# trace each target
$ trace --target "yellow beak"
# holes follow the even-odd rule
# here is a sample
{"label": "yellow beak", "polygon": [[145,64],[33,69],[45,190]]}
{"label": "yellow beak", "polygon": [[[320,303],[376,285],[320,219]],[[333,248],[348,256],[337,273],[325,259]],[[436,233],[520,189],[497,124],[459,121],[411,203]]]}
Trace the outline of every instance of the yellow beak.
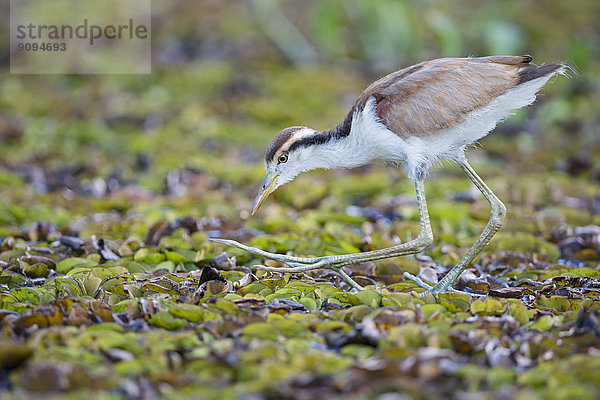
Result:
{"label": "yellow beak", "polygon": [[273,192],[277,186],[277,179],[280,174],[274,175],[269,171],[268,171],[264,179],[257,195],[254,201],[252,208],[251,215],[253,215],[263,202],[269,195],[269,194]]}

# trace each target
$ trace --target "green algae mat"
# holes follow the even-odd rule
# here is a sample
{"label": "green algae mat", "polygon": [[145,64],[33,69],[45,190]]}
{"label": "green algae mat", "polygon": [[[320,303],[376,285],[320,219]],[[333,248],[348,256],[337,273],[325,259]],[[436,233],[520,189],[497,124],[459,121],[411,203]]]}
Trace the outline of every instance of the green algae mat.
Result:
{"label": "green algae mat", "polygon": [[[417,295],[423,290],[397,273],[378,275],[374,264],[357,265],[347,269],[367,290],[354,292],[332,272],[322,271],[300,274],[265,273],[251,262],[240,262],[206,240],[206,232],[200,230],[200,222],[188,217],[151,226],[144,242],[130,238],[124,240],[82,239],[64,234],[46,224],[37,224],[20,235],[6,237],[0,248],[0,330],[0,361],[6,398],[47,394],[74,399],[93,394],[94,398],[233,398],[253,394],[269,398],[366,398],[400,391],[418,398],[446,397],[458,391],[560,399],[589,398],[599,396],[600,274],[597,267],[599,226],[566,230],[564,238],[552,237],[561,244],[578,243],[571,259],[524,251],[496,251],[462,275],[457,287],[475,294]],[[422,278],[433,280],[446,269],[424,255],[405,265],[406,270],[420,269]]]}

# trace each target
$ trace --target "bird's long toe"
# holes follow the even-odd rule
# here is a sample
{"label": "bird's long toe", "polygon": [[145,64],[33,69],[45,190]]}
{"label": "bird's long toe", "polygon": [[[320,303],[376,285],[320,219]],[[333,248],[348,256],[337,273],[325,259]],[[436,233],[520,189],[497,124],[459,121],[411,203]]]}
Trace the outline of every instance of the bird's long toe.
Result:
{"label": "bird's long toe", "polygon": [[486,297],[486,295],[475,293],[467,292],[455,289],[453,288],[454,287],[441,285],[439,283],[425,293],[429,293],[436,294],[450,293],[454,293],[471,296],[474,297]]}
{"label": "bird's long toe", "polygon": [[407,272],[404,272],[404,277],[415,282],[416,283],[421,287],[426,289],[429,291],[433,289],[434,287],[424,282],[424,281],[417,277]]}
{"label": "bird's long toe", "polygon": [[301,265],[293,267],[272,267],[261,265],[257,268],[267,271],[271,272],[284,273],[295,273],[304,272],[311,268]]}
{"label": "bird's long toe", "polygon": [[226,245],[228,246],[235,247],[255,255],[281,262],[289,265],[290,262],[303,265],[308,264],[312,264],[320,260],[317,258],[313,258],[299,257],[283,254],[274,253],[270,252],[254,247],[243,244],[233,240],[216,238],[209,238],[208,240]]}
{"label": "bird's long toe", "polygon": [[245,251],[249,252],[253,254],[260,255],[269,253],[257,248],[245,245],[234,240],[225,239],[217,238],[208,238],[208,240],[214,242],[223,244],[227,246],[234,247],[236,247]]}

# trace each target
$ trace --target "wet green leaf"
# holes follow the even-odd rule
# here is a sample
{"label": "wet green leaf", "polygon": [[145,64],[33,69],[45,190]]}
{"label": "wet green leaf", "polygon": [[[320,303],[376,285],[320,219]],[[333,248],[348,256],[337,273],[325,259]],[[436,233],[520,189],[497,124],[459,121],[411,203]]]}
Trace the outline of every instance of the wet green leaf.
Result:
{"label": "wet green leaf", "polygon": [[479,315],[499,315],[504,312],[506,308],[506,304],[502,304],[498,299],[486,297],[488,298],[478,299],[471,303],[470,309],[472,314]]}
{"label": "wet green leaf", "polygon": [[277,328],[272,324],[259,322],[246,325],[241,332],[243,336],[256,338],[268,340],[272,340],[278,338],[281,334],[278,328]]}
{"label": "wet green leaf", "polygon": [[77,267],[91,267],[98,264],[98,262],[95,262],[88,259],[82,258],[72,257],[74,258],[68,258],[59,262],[56,266],[56,271],[61,274],[65,274]]}
{"label": "wet green leaf", "polygon": [[[269,322],[280,331],[283,336],[290,338],[308,338],[310,335],[310,331],[302,324],[298,322],[289,319],[283,318],[277,318],[270,321]],[[270,315],[276,315],[275,313]]]}
{"label": "wet green leaf", "polygon": [[514,317],[521,325],[527,324],[529,321],[529,314],[527,309],[524,304],[520,302],[516,303],[509,303],[509,311],[510,315]]}
{"label": "wet green leaf", "polygon": [[334,331],[349,331],[352,329],[347,323],[340,321],[331,320],[329,321],[317,322],[315,328],[317,332],[322,333]]}
{"label": "wet green leaf", "polygon": [[566,311],[571,309],[571,302],[567,299],[561,296],[552,296],[548,297],[541,295],[537,301],[538,305],[545,308],[549,308],[554,309],[558,311]]}
{"label": "wet green leaf", "polygon": [[556,322],[555,317],[553,317],[549,315],[542,315],[535,321],[528,325],[528,328],[542,331],[546,331],[552,328],[555,322]]}
{"label": "wet green leaf", "polygon": [[446,307],[444,305],[440,304],[425,304],[420,306],[421,311],[422,311],[425,318],[429,318],[430,317],[435,313],[443,313],[447,311]]}
{"label": "wet green leaf", "polygon": [[269,292],[266,294],[270,294],[273,292],[272,291],[268,286],[263,283],[259,282],[253,282],[239,289],[238,288],[237,294],[243,296],[250,293],[257,294],[255,293],[259,293],[262,291]]}
{"label": "wet green leaf", "polygon": [[206,310],[199,306],[190,304],[177,304],[169,308],[169,312],[170,312],[177,317],[183,318],[191,322],[200,322],[203,320]]}
{"label": "wet green leaf", "polygon": [[167,311],[158,311],[150,317],[149,323],[154,326],[164,328],[168,330],[176,330],[184,328],[187,324],[184,319],[177,318],[173,315]]}
{"label": "wet green leaf", "polygon": [[50,273],[50,269],[46,264],[40,263],[39,263],[31,265],[24,270],[26,276],[30,277],[31,278],[43,278],[47,277]]}
{"label": "wet green leaf", "polygon": [[355,294],[356,298],[362,303],[371,307],[378,307],[380,304],[382,298],[381,294],[378,293],[372,290],[363,290]]}
{"label": "wet green leaf", "polygon": [[240,311],[239,307],[233,302],[232,301],[219,298],[217,298],[212,306],[220,310],[230,314],[238,314]]}
{"label": "wet green leaf", "polygon": [[298,302],[304,306],[307,310],[313,310],[317,308],[318,306],[317,302],[314,299],[306,297],[304,297],[299,299],[298,298]]}
{"label": "wet green leaf", "polygon": [[154,250],[150,248],[145,247],[140,249],[135,253],[134,260],[139,262],[143,262],[149,264],[158,264],[166,259],[165,255]]}

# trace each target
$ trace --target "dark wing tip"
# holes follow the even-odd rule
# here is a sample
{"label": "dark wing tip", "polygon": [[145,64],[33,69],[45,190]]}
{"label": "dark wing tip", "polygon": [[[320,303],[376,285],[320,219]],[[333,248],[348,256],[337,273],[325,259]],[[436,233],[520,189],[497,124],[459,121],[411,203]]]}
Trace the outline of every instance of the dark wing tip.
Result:
{"label": "dark wing tip", "polygon": [[519,77],[519,81],[518,84],[520,84],[539,78],[549,75],[557,71],[557,70],[566,68],[572,70],[570,66],[560,63],[550,63],[539,66],[535,64],[529,64],[521,68],[518,73]]}

